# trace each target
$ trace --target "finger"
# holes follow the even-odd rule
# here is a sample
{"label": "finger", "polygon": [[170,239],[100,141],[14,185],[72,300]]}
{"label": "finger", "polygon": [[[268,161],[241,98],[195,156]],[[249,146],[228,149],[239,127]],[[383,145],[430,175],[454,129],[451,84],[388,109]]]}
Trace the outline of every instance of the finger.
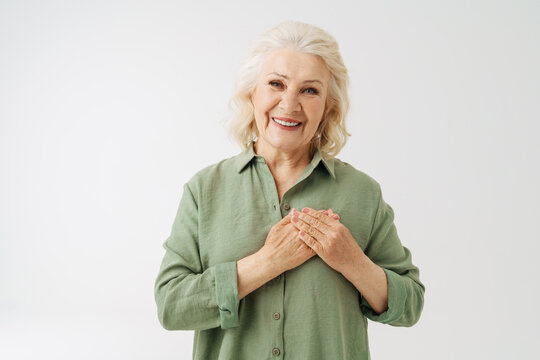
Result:
{"label": "finger", "polygon": [[308,234],[301,230],[299,232],[299,236],[300,238],[305,244],[316,252],[318,252],[320,248],[320,243],[314,238]]}
{"label": "finger", "polygon": [[[331,208],[327,210],[318,211],[308,208],[306,209],[312,210],[316,215],[316,213],[320,214],[324,214],[324,216],[320,215],[321,220],[327,224],[328,225],[332,225],[336,222],[332,220],[339,220],[339,215],[334,212]],[[312,214],[311,210],[309,213]],[[303,210],[304,211],[305,207]]]}
{"label": "finger", "polygon": [[338,214],[334,213],[332,209],[329,209],[328,212],[330,217],[331,217],[335,220],[339,220],[340,218],[340,216]]}
{"label": "finger", "polygon": [[338,214],[334,213],[332,209],[329,209],[327,210],[322,211],[322,212],[330,217],[335,220],[339,220],[340,218],[340,216]]}
{"label": "finger", "polygon": [[302,213],[300,213],[299,218],[313,226],[319,228],[322,232],[327,233],[329,229],[327,228],[333,224],[333,220],[330,216],[326,215],[321,211],[316,211],[310,208],[305,207],[302,209]]}
{"label": "finger", "polygon": [[[326,210],[322,210],[318,211],[308,208],[304,208],[303,211],[306,211],[306,209],[310,209],[310,214],[313,214],[314,217],[317,216],[316,218],[320,221],[327,225],[333,225],[337,222],[335,221],[340,219],[339,215],[334,213],[332,209]],[[290,214],[297,215],[299,214],[296,209],[292,209],[290,213]],[[325,216],[320,215],[320,214],[324,214]],[[329,230],[327,228],[327,230],[325,232]]]}
{"label": "finger", "polygon": [[[278,223],[279,224],[282,226],[289,224],[291,222],[291,218],[293,214],[292,215],[292,211],[291,211],[281,219]],[[295,210],[294,208],[293,210]]]}
{"label": "finger", "polygon": [[293,215],[291,219],[291,223],[299,230],[301,230],[313,237],[318,239],[322,239],[324,237],[324,233],[323,233],[318,229],[317,228],[312,226],[308,223],[300,219],[297,215]]}
{"label": "finger", "polygon": [[[327,226],[325,229],[321,228],[322,232],[328,234],[330,226],[335,225],[340,218],[337,214],[333,213],[332,209],[326,210],[322,210],[318,211],[310,208],[303,208],[303,213],[310,215],[319,221]],[[316,227],[320,227],[315,224],[311,221],[311,225]],[[309,219],[305,219],[300,216],[303,220],[309,222]]]}

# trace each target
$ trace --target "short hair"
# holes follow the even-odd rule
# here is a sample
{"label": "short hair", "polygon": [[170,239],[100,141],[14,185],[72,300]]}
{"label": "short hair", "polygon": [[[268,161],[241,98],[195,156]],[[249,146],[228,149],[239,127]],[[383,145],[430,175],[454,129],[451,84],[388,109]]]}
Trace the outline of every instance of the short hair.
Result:
{"label": "short hair", "polygon": [[348,87],[349,81],[348,72],[340,54],[338,45],[334,37],[318,27],[306,23],[294,21],[287,21],[281,23],[258,37],[252,45],[249,55],[237,76],[234,93],[229,102],[232,113],[229,129],[231,135],[245,150],[252,141],[257,140],[258,132],[254,115],[254,109],[250,99],[255,89],[262,66],[267,55],[274,50],[286,48],[318,56],[323,59],[330,73],[330,78],[325,111],[320,124],[311,142],[311,153],[318,149],[324,158],[331,158],[337,155],[343,147],[350,135],[346,130],[345,119],[349,109],[349,102]]}

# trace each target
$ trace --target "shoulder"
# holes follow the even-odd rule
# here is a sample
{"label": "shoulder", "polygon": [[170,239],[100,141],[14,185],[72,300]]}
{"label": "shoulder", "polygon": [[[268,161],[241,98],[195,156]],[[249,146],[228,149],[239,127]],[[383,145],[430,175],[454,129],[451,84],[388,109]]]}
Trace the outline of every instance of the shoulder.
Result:
{"label": "shoulder", "polygon": [[210,188],[217,189],[218,186],[222,186],[230,183],[231,179],[238,171],[238,166],[240,154],[232,157],[226,158],[218,162],[205,167],[195,173],[185,185],[193,192],[198,192]]}
{"label": "shoulder", "polygon": [[333,158],[334,166],[334,171],[336,176],[336,180],[342,185],[346,187],[349,186],[367,191],[380,192],[380,186],[379,182],[365,172],[360,170],[356,168],[352,165],[337,158]]}

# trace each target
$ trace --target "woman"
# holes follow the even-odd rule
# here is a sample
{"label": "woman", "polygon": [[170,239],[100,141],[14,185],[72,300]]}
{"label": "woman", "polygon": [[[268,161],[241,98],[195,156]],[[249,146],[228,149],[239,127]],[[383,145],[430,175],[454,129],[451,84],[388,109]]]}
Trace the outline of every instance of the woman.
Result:
{"label": "woman", "polygon": [[419,269],[412,264],[410,251],[401,245],[393,221],[393,209],[383,200],[379,184],[371,177],[334,157],[346,142],[345,117],[348,109],[347,72],[334,39],[321,29],[300,22],[286,22],[267,32],[255,42],[251,55],[240,74],[233,102],[236,106],[236,116],[232,124],[233,132],[245,149],[242,153],[201,170],[186,184],[170,236],[163,245],[166,251],[155,285],[155,295],[160,323],[167,330],[195,329],[193,359],[369,359],[367,319],[396,326],[411,326],[418,321],[423,305],[424,285],[419,281]]}

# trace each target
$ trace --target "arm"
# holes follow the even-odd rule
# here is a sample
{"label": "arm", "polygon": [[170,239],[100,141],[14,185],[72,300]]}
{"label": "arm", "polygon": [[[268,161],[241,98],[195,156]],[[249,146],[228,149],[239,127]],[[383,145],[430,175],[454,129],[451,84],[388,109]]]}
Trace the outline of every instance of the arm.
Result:
{"label": "arm", "polygon": [[360,246],[346,227],[338,221],[340,217],[330,209],[318,212],[308,208],[303,208],[301,214],[294,209],[292,211],[293,216],[292,221],[300,231],[300,237],[308,246],[312,247],[323,260],[331,267],[340,273],[355,286],[358,291],[364,296],[377,314],[384,312],[388,307],[388,289],[386,275],[382,268],[374,263],[365,255]]}
{"label": "arm", "polygon": [[354,256],[355,260],[350,263],[342,272],[343,276],[353,284],[370,306],[376,314],[380,314],[388,310],[388,285],[386,273],[382,268],[369,259],[359,247]]}
{"label": "arm", "polygon": [[299,238],[296,228],[291,224],[291,216],[287,215],[270,229],[266,239],[265,244],[259,251],[238,261],[237,264],[239,298],[241,299],[270,280],[282,273],[290,269],[295,268],[316,254],[314,251],[303,243]]}
{"label": "arm", "polygon": [[375,264],[383,270],[386,276],[388,291],[388,307],[385,312],[378,314],[370,304],[368,295],[360,294],[360,305],[364,315],[374,321],[389,324],[395,326],[413,326],[419,319],[423,308],[425,288],[419,278],[419,269],[412,264],[412,257],[410,251],[401,244],[394,222],[394,211],[384,200],[381,192],[378,208],[369,240],[364,252],[370,260],[367,266],[373,268],[369,263]]}
{"label": "arm", "polygon": [[237,261],[238,295],[239,299],[243,298],[253,291],[260,287],[280,274],[280,271],[276,270],[272,267],[268,257],[265,254],[263,248],[258,252]]}
{"label": "arm", "polygon": [[339,222],[337,218],[333,218],[322,212],[318,213],[311,208],[304,208],[301,213],[293,211],[292,223],[300,230],[300,238],[309,246],[331,267],[342,274],[358,289],[361,309],[365,316],[372,320],[397,326],[411,326],[418,321],[423,305],[424,285],[420,282],[418,268],[412,264],[411,255],[408,249],[402,246],[393,221],[394,217],[392,208],[386,204],[380,194],[379,202],[370,236],[365,251],[362,250],[347,228]]}
{"label": "arm", "polygon": [[199,255],[198,238],[198,227],[199,223],[197,203],[188,185],[186,183],[171,233],[163,245],[166,251],[154,286],[154,292],[160,324],[167,330],[202,330],[220,326],[224,329],[238,326],[238,308],[239,302],[238,295],[236,261],[221,263],[203,270]]}

